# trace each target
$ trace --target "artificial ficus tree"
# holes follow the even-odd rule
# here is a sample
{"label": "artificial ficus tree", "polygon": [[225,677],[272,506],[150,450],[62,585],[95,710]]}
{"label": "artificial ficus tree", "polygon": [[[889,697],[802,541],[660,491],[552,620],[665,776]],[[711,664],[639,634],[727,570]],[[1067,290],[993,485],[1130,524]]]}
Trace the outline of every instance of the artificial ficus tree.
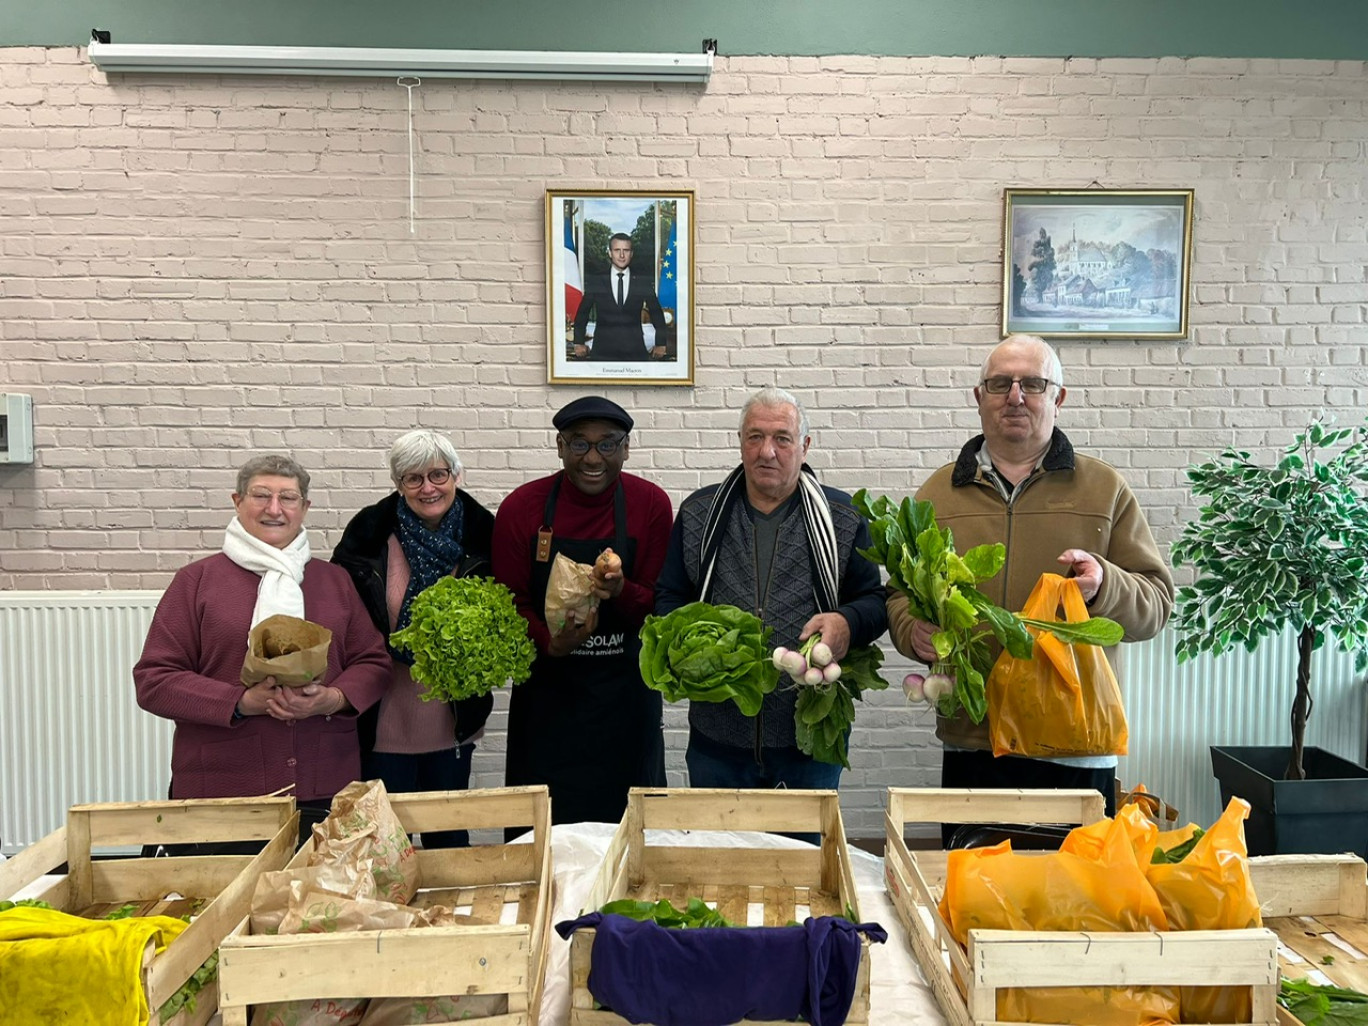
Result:
{"label": "artificial ficus tree", "polygon": [[1178,638],[1176,653],[1180,663],[1205,651],[1217,655],[1239,645],[1253,652],[1262,638],[1291,629],[1297,636],[1298,660],[1290,718],[1291,752],[1286,778],[1302,780],[1305,729],[1313,704],[1310,691],[1311,654],[1332,638],[1343,651],[1355,653],[1357,669],[1368,667],[1368,588],[1363,579],[1368,560],[1368,441],[1361,428],[1332,428],[1318,419],[1299,435],[1273,466],[1257,464],[1248,452],[1231,449],[1186,471],[1195,495],[1202,503],[1198,517],[1186,524],[1172,551],[1173,566],[1190,565],[1196,572],[1192,584],[1178,589],[1175,622]]}

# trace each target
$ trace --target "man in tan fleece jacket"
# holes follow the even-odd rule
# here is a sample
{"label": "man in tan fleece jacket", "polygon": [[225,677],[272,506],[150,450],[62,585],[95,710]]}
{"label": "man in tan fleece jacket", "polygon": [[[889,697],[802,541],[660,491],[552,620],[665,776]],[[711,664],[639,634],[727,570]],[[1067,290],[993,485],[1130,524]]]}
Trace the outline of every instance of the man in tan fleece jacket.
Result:
{"label": "man in tan fleece jacket", "polygon": [[[1000,343],[987,357],[973,392],[984,432],[965,444],[956,461],[937,470],[916,495],[933,503],[939,526],[951,529],[959,553],[984,543],[1004,542],[1008,553],[1003,572],[979,586],[992,602],[1020,611],[1042,572],[1075,576],[1092,615],[1109,617],[1124,626],[1126,642],[1154,637],[1169,619],[1174,593],[1173,581],[1132,492],[1114,468],[1102,461],[1076,453],[1056,422],[1066,395],[1060,362],[1052,348],[1038,337],[1017,334]],[[1107,799],[1107,813],[1114,813],[1115,755],[1048,760],[992,755],[987,722],[972,724],[962,710],[953,718],[938,717],[936,732],[943,743],[942,785],[948,787],[1095,788]],[[937,657],[929,639],[938,627],[910,616],[906,597],[890,589],[887,601],[891,636],[899,653],[929,664]],[[948,845],[950,829],[942,830]]]}

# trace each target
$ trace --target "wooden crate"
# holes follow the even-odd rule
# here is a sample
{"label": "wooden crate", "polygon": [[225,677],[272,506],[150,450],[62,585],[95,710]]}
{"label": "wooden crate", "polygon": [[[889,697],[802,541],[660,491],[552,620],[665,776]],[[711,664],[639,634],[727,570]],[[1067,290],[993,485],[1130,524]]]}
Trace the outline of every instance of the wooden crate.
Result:
{"label": "wooden crate", "polygon": [[[970,930],[967,953],[956,943],[936,907],[943,887],[946,852],[910,851],[904,838],[907,823],[974,822],[1084,824],[1103,817],[1102,797],[1093,791],[1039,791],[890,788],[886,818],[885,884],[907,933],[915,957],[950,1026],[1010,1026],[996,1020],[996,993],[1000,988],[1085,986],[1112,984],[1170,986],[1194,985],[1251,986],[1254,1024],[1266,1026],[1277,1024],[1276,997],[1278,979],[1275,935],[1268,929],[1150,933],[1107,933]],[[955,984],[956,977],[966,982],[965,993]]]}
{"label": "wooden crate", "polygon": [[[298,845],[298,817],[291,797],[211,799],[80,805],[70,808],[66,825],[0,865],[0,897],[11,897],[22,890],[68,913],[94,918],[127,904],[137,905],[136,914],[180,916],[199,908],[192,924],[145,967],[143,982],[151,1012],[151,1026],[204,1026],[217,1008],[217,985],[212,981],[197,994],[194,1010],[184,1009],[162,1024],[158,1010],[204,963],[250,907],[251,896],[260,873],[283,867]],[[159,844],[250,841],[267,842],[258,855],[209,855],[151,858],[107,856],[107,849]],[[65,863],[68,869],[42,890],[30,886],[55,872]],[[180,901],[164,900],[171,892],[184,896]]]}
{"label": "wooden crate", "polygon": [[[550,804],[546,786],[388,795],[395,813],[408,832],[532,827],[533,842],[417,851],[421,890],[412,904],[468,908],[471,915],[498,925],[472,925],[279,936],[254,935],[245,916],[220,946],[220,1003],[224,1026],[246,1026],[251,1004],[323,998],[421,997],[466,994],[507,994],[509,1013],[478,1020],[486,1026],[537,1026],[553,902],[550,836]],[[290,868],[305,866],[314,846],[311,838],[290,863]]]}
{"label": "wooden crate", "polygon": [[[849,915],[859,923],[859,905],[836,791],[692,789],[632,789],[624,816],[611,842],[585,908],[586,912],[618,899],[655,901],[665,897],[681,908],[693,896],[715,905],[724,917],[737,924],[752,922],[751,912],[767,926],[780,926],[812,916]],[[646,830],[763,831],[820,834],[820,845],[799,849],[683,846],[648,840]],[[596,1008],[588,987],[595,931],[582,928],[571,937],[571,1026],[601,1026],[628,1022],[611,1011]],[[864,938],[855,996],[846,1023],[863,1024],[869,1021],[870,943]]]}
{"label": "wooden crate", "polygon": [[[1277,855],[1250,858],[1251,874],[1267,928],[1273,931],[1280,941],[1278,960],[1282,975],[1294,980],[1310,976],[1313,982],[1325,982],[1368,993],[1368,880],[1363,859],[1347,855]],[[1301,1026],[1296,1017],[1279,1007],[1279,1021],[1287,1026]],[[1328,939],[1330,935],[1346,943],[1351,952]],[[1327,964],[1322,960],[1328,955],[1334,960]]]}

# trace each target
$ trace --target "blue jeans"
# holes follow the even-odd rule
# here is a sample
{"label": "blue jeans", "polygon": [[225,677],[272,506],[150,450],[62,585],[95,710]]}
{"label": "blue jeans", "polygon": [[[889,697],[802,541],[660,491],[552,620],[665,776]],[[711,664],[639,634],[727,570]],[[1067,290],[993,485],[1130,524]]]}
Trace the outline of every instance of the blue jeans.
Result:
{"label": "blue jeans", "polygon": [[754,749],[722,745],[691,730],[686,755],[690,787],[769,789],[782,787],[792,789],[837,789],[843,767],[817,761],[794,748],[761,748],[758,762]]}
{"label": "blue jeans", "polygon": [[[475,742],[470,742],[451,749],[418,754],[370,752],[363,755],[363,771],[366,779],[381,779],[390,794],[430,791],[468,790]],[[469,847],[469,834],[464,830],[424,832],[421,836],[421,844],[424,849]]]}

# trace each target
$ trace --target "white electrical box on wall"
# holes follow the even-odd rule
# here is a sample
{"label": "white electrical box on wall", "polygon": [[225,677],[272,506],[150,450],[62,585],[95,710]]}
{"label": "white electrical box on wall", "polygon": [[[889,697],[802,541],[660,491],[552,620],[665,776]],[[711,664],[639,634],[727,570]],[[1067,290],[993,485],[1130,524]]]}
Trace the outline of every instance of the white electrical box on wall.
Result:
{"label": "white electrical box on wall", "polygon": [[23,394],[0,394],[0,464],[31,464],[33,460],[33,418],[31,397]]}

